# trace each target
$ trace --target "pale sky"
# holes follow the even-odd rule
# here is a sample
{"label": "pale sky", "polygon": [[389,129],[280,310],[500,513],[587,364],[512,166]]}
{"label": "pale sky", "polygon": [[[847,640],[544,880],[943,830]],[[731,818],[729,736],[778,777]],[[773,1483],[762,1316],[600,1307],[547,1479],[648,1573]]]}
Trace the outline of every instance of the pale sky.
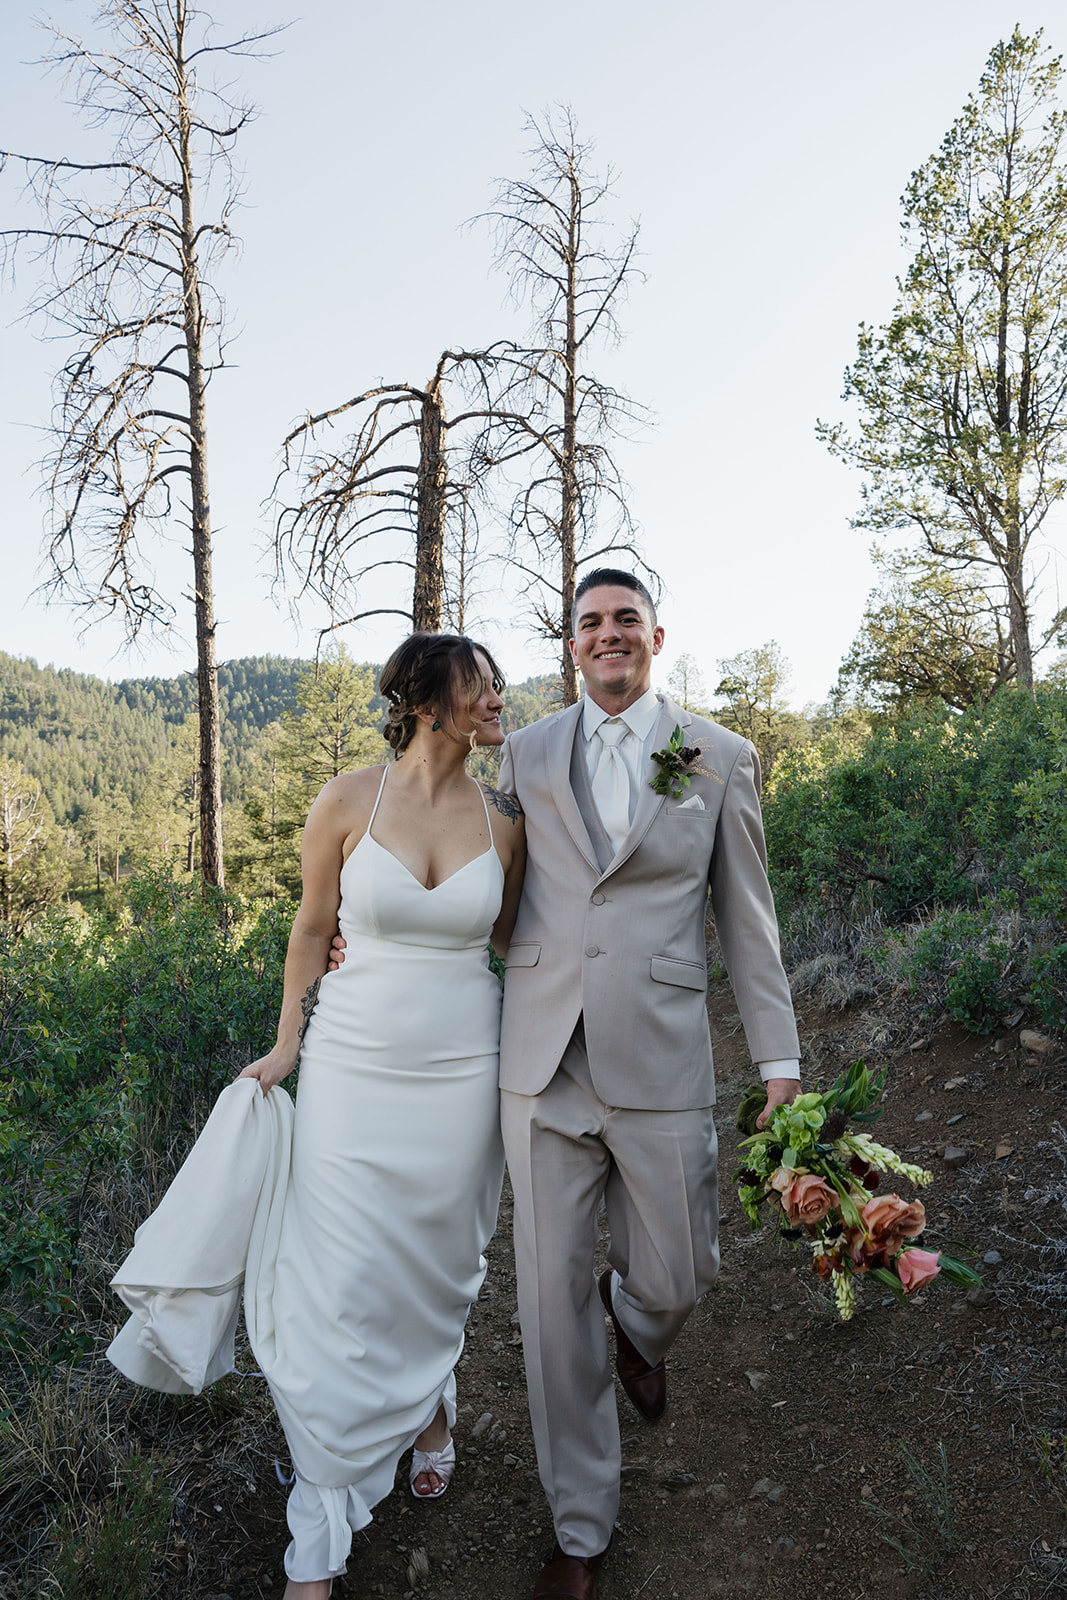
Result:
{"label": "pale sky", "polygon": [[[266,60],[239,65],[238,91],[259,103],[260,118],[238,142],[247,200],[236,221],[244,246],[225,274],[234,364],[211,388],[211,461],[220,660],[257,653],[311,654],[319,615],[308,606],[301,632],[271,588],[264,509],[282,438],[301,413],[324,409],[382,379],[424,382],[442,348],[479,345],[522,330],[482,228],[460,226],[490,203],[496,179],[525,172],[523,114],[568,101],[599,162],[617,170],[618,219],[640,218],[643,272],[623,312],[624,343],[590,363],[650,409],[655,424],[616,448],[648,557],[664,579],[662,682],[683,649],[695,657],[712,689],[719,659],[775,638],[793,665],[793,704],[824,700],[858,625],[873,576],[864,535],[849,529],[861,482],[815,441],[814,422],[843,416],[840,393],[860,322],[886,319],[906,260],[899,241],[900,197],[911,171],[935,151],[999,39],[1044,25],[1049,46],[1067,49],[1062,7],[972,0],[757,0],[742,6],[717,0],[541,0],[537,6],[441,0],[308,0]],[[0,649],[107,677],[194,670],[188,561],[181,539],[151,548],[158,574],[178,605],[177,637],[124,654],[119,626],[99,622],[79,641],[71,611],[33,599],[43,515],[37,468],[61,346],[35,338],[15,320],[34,283],[29,268],[0,296],[0,431],[6,602]],[[100,150],[59,101],[60,83],[32,64],[48,43],[18,0],[7,0],[0,23],[0,145],[53,156]],[[480,631],[516,680],[555,663],[500,594]],[[220,37],[289,19],[260,0],[217,0]],[[1064,519],[1044,544],[1046,610],[1067,599]],[[357,659],[383,659],[399,636],[396,618],[345,635]],[[56,0],[51,13],[64,29],[88,34],[96,5]],[[14,217],[19,177],[0,177],[0,216]],[[380,587],[377,604],[407,603]]]}

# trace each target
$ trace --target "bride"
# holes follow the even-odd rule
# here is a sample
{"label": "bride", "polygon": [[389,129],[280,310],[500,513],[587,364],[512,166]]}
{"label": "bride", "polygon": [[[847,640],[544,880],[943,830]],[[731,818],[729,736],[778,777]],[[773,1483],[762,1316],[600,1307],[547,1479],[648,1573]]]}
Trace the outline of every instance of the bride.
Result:
{"label": "bride", "polygon": [[[390,1491],[402,1451],[414,1444],[410,1481],[416,1499],[443,1495],[454,1469],[455,1365],[462,1348],[464,1322],[486,1272],[483,1251],[494,1228],[502,1174],[497,1078],[500,990],[486,946],[504,954],[514,924],[525,861],[524,822],[516,802],[467,776],[463,763],[474,747],[502,745],[500,674],[489,652],[458,635],[413,634],[392,654],[379,686],[390,705],[386,734],[397,761],[340,776],[327,783],[310,810],[303,836],[303,895],[289,941],[277,1043],[243,1072],[267,1095],[301,1061],[289,1173],[275,1243],[261,1260],[249,1251],[244,1297],[250,1344],[272,1390],[296,1475],[288,1503],[287,1600],[324,1600],[345,1566],[353,1532],[370,1522],[372,1507]],[[343,967],[328,973],[330,942],[339,929],[347,944]]]}

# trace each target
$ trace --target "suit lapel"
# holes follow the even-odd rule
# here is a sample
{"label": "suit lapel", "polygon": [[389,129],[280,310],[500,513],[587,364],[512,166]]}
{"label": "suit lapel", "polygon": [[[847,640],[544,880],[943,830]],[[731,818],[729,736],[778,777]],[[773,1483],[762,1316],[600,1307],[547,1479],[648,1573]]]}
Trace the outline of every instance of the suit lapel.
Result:
{"label": "suit lapel", "polygon": [[582,711],[581,700],[561,715],[550,737],[546,739],[546,764],[550,788],[562,821],[579,851],[599,877],[602,870],[597,860],[595,850],[572,788],[570,776],[572,752]]}
{"label": "suit lapel", "polygon": [[[651,823],[665,803],[665,798],[651,788],[651,781],[659,771],[659,766],[650,759],[638,794],[634,816],[628,833],[606,872],[605,877],[620,867],[637,848]],[[687,711],[664,699],[652,744],[651,750],[662,750],[667,744],[676,726],[688,727],[692,719]]]}

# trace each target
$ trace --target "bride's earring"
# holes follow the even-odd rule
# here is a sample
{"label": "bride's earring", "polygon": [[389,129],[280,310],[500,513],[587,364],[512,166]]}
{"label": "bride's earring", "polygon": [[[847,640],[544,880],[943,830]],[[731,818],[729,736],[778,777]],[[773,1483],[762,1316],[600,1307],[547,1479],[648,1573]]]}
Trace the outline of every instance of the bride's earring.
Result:
{"label": "bride's earring", "polygon": [[439,721],[435,720],[432,725],[432,732],[436,732],[440,730],[441,725]]}

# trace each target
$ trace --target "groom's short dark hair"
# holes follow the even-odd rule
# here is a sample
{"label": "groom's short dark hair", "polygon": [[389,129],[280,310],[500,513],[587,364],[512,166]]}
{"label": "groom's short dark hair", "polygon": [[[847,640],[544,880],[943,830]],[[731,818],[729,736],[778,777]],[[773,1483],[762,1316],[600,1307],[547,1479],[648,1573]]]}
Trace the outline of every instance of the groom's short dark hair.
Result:
{"label": "groom's short dark hair", "polygon": [[656,606],[647,588],[634,574],[620,569],[604,568],[597,568],[583,576],[576,588],[572,605],[571,626],[574,631],[578,603],[587,591],[596,587],[606,586],[623,587],[631,590],[641,596],[649,610],[653,627],[657,625]]}

